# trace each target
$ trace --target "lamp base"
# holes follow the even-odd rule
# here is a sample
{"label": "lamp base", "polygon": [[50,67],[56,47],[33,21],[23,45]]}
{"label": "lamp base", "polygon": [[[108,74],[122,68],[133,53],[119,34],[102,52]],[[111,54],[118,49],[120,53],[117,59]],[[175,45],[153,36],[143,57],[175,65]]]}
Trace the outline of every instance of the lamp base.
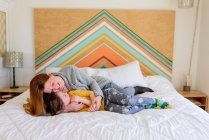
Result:
{"label": "lamp base", "polygon": [[9,87],[12,89],[19,88],[19,86],[11,86],[13,87]]}
{"label": "lamp base", "polygon": [[13,85],[9,88],[13,89],[18,88],[20,87],[16,86],[15,81],[15,67],[13,67]]}
{"label": "lamp base", "polygon": [[190,91],[191,87],[189,86],[183,86],[183,91]]}

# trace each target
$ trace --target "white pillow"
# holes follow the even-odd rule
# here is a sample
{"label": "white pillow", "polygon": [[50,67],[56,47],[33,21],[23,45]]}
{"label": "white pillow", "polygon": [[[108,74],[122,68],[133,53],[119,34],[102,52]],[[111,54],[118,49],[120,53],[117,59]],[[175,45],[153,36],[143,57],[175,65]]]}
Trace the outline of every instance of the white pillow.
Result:
{"label": "white pillow", "polygon": [[[103,76],[111,80],[118,85],[122,87],[135,86],[146,86],[146,84],[140,68],[139,66],[139,62],[137,61],[133,61],[133,62],[123,65],[112,68],[101,69],[89,68],[91,67],[79,68],[79,69],[85,73],[90,76]],[[47,74],[49,72],[56,72],[60,70],[60,68],[47,68],[46,70]]]}
{"label": "white pillow", "polygon": [[61,68],[62,67],[47,67],[46,69],[46,73],[54,73],[58,72]]}

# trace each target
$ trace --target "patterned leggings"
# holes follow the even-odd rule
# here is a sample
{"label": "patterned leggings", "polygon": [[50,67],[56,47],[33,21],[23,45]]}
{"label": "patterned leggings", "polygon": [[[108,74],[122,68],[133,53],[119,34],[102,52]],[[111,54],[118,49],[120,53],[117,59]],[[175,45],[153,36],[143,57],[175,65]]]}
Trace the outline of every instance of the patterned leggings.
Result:
{"label": "patterned leggings", "polygon": [[[156,104],[156,99],[154,98],[155,99],[144,97],[142,97],[138,95],[134,96],[134,93],[126,92],[123,93],[112,87],[105,89],[103,89],[105,105],[105,110],[108,111],[115,112],[123,114],[133,114],[140,111],[153,104]],[[123,89],[122,91],[124,91]]]}

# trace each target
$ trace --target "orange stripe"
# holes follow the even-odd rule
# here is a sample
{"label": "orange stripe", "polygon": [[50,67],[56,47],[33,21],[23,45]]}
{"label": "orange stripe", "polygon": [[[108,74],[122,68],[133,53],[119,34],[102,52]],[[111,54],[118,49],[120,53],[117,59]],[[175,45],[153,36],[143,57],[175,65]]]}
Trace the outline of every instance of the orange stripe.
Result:
{"label": "orange stripe", "polygon": [[89,66],[93,64],[97,59],[103,56],[105,56],[109,59],[115,64],[118,66],[118,65],[122,65],[127,63],[126,61],[116,54],[114,52],[104,45],[104,46],[101,47],[93,52],[93,53],[88,56],[83,60],[77,64],[77,66],[82,67]]}

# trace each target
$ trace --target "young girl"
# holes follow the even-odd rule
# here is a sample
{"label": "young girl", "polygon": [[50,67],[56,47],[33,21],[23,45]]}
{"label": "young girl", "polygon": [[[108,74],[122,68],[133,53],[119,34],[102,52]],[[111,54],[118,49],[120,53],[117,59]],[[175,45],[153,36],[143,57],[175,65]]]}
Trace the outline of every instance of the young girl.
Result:
{"label": "young girl", "polygon": [[[71,90],[71,91],[67,93],[63,92],[56,92],[48,94],[47,93],[43,94],[46,95],[47,98],[44,98],[45,108],[46,112],[52,114],[50,115],[55,115],[64,112],[75,112],[75,111],[68,111],[68,109],[66,107],[70,104],[74,104],[72,103],[78,104],[82,104],[83,106],[79,112],[89,111],[93,111],[89,108],[92,104],[93,99],[94,101],[95,96],[93,92],[92,91],[84,90]],[[100,109],[98,110],[104,110],[104,103],[101,103]]]}
{"label": "young girl", "polygon": [[[110,88],[104,91],[104,101],[101,106],[99,110],[103,110],[120,113],[123,114],[133,114],[140,111],[144,109],[156,108],[161,109],[170,108],[167,102],[154,98],[152,98],[142,97],[138,95],[134,96],[129,95],[118,92],[115,88]],[[62,112],[67,112],[69,111],[65,109],[67,105],[73,102],[75,102],[80,103],[85,105],[84,109],[81,110],[84,111],[90,111],[88,112],[95,111],[90,108],[86,108],[86,107],[95,106],[92,103],[95,97],[94,93],[92,91],[84,90],[73,90],[75,91],[71,91],[68,93],[57,92],[53,94],[51,94],[51,98],[45,103],[46,105],[46,111],[52,115],[54,115],[58,114]]]}

